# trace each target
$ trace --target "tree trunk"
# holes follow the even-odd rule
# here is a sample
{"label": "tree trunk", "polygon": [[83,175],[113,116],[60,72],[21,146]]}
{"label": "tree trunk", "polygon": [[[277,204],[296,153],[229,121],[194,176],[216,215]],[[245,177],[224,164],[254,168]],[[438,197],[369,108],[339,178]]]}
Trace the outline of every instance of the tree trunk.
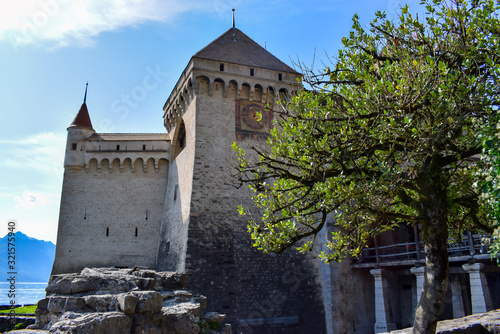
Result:
{"label": "tree trunk", "polygon": [[445,294],[447,289],[449,269],[447,246],[448,233],[447,214],[446,191],[436,191],[435,184],[431,188],[434,188],[429,197],[421,203],[421,213],[429,219],[421,223],[422,231],[422,237],[425,249],[426,263],[425,278],[422,293],[415,312],[413,334],[428,334],[436,332],[438,317],[441,311]]}

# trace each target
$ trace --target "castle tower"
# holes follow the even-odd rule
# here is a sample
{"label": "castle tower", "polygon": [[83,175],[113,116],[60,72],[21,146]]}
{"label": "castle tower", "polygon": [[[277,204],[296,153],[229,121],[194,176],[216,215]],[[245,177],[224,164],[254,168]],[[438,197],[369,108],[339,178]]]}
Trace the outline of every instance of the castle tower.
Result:
{"label": "castle tower", "polygon": [[78,147],[78,143],[93,135],[95,132],[92,125],[86,103],[88,83],[85,90],[84,100],[78,112],[73,121],[67,130],[68,132],[65,154],[64,167],[67,168],[76,167],[82,165],[84,157],[83,156],[83,151]]}
{"label": "castle tower", "polygon": [[170,270],[188,273],[190,289],[208,296],[209,308],[226,314],[236,333],[323,333],[325,326],[319,260],[314,254],[300,254],[290,251],[278,256],[263,254],[254,248],[246,229],[247,221],[236,212],[239,205],[252,206],[249,189],[235,189],[230,176],[236,166],[236,159],[231,146],[235,141],[244,147],[263,145],[272,125],[273,114],[265,106],[276,107],[278,100],[285,100],[300,88],[300,74],[282,62],[234,26],[192,57],[163,108],[166,133],[137,134],[97,133],[93,128],[85,100],[68,131],[65,164],[55,260],[52,273],[78,272],[85,267],[144,267],[159,270]]}
{"label": "castle tower", "polygon": [[170,142],[166,134],[106,134],[98,133],[93,129],[86,103],[86,91],[84,102],[68,130],[61,201],[55,259],[52,274],[78,272],[85,267],[97,267],[104,266],[127,267],[141,266],[155,269],[158,243],[158,234],[161,224],[170,150]]}
{"label": "castle tower", "polygon": [[304,255],[290,251],[281,255],[263,254],[254,248],[246,229],[246,220],[236,212],[239,205],[251,206],[249,189],[238,189],[228,184],[236,162],[231,146],[234,141],[243,146],[264,145],[274,115],[265,106],[275,106],[278,99],[285,99],[298,89],[299,74],[256,43],[234,26],[192,57],[164,106],[164,123],[172,142],[171,154],[157,264],[157,270],[174,270],[188,273],[190,288],[207,296],[210,308],[226,314],[236,333],[323,333],[325,326],[318,259],[312,254]]}

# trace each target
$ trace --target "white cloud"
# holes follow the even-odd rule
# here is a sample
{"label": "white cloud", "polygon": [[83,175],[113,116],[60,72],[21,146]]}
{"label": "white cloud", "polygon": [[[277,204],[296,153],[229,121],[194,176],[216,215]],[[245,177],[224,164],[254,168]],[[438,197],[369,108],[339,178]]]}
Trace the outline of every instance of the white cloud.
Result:
{"label": "white cloud", "polygon": [[28,171],[39,172],[52,175],[62,175],[66,138],[67,134],[62,132],[58,133],[47,132],[33,135],[25,138],[17,139],[0,140],[0,154],[4,157],[0,164],[0,171],[4,172],[6,168],[19,171]]}
{"label": "white cloud", "polygon": [[31,209],[40,206],[44,206],[50,203],[51,203],[51,201],[47,195],[39,193],[33,193],[29,191],[25,190],[22,196],[14,196],[13,200],[17,202],[15,208]]}
{"label": "white cloud", "polygon": [[83,45],[92,44],[92,38],[105,31],[110,31],[122,27],[152,21],[172,23],[179,14],[192,10],[215,7],[210,5],[210,1],[196,0],[21,0],[17,1],[0,1],[0,39],[7,39],[14,46],[50,41],[54,47],[62,46],[72,43]]}

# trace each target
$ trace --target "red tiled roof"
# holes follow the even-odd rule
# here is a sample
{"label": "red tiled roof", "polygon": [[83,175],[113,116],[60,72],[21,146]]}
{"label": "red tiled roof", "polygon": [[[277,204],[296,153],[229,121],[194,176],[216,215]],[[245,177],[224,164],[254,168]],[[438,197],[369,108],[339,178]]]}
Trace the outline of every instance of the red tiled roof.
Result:
{"label": "red tiled roof", "polygon": [[93,128],[88,111],[87,107],[85,102],[84,102],[81,107],[70,126],[71,127],[85,127],[93,129]]}
{"label": "red tiled roof", "polygon": [[230,29],[194,55],[193,58],[199,58],[243,65],[292,73],[298,73],[273,55],[246,35],[237,28],[230,28]]}

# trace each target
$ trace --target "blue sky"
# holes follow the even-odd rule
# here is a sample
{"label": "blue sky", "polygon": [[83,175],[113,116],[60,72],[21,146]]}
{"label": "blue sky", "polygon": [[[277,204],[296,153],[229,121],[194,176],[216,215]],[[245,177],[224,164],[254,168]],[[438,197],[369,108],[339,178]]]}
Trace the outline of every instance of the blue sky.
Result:
{"label": "blue sky", "polygon": [[291,64],[291,58],[311,65],[315,58],[315,68],[321,68],[321,61],[327,62],[327,54],[335,57],[342,37],[347,35],[350,29],[352,14],[357,13],[366,24],[377,10],[385,10],[391,18],[400,5],[409,3],[411,8],[416,8],[420,0],[214,0],[23,0],[19,1],[1,1],[0,7],[0,235],[7,233],[7,221],[15,219],[20,230],[32,237],[55,242],[63,171],[62,167],[66,130],[82,103],[85,83],[89,82],[87,104],[93,125],[97,132],[165,132],[162,121],[162,107],[191,56],[231,27],[231,9],[236,8],[236,26],[284,62]]}

